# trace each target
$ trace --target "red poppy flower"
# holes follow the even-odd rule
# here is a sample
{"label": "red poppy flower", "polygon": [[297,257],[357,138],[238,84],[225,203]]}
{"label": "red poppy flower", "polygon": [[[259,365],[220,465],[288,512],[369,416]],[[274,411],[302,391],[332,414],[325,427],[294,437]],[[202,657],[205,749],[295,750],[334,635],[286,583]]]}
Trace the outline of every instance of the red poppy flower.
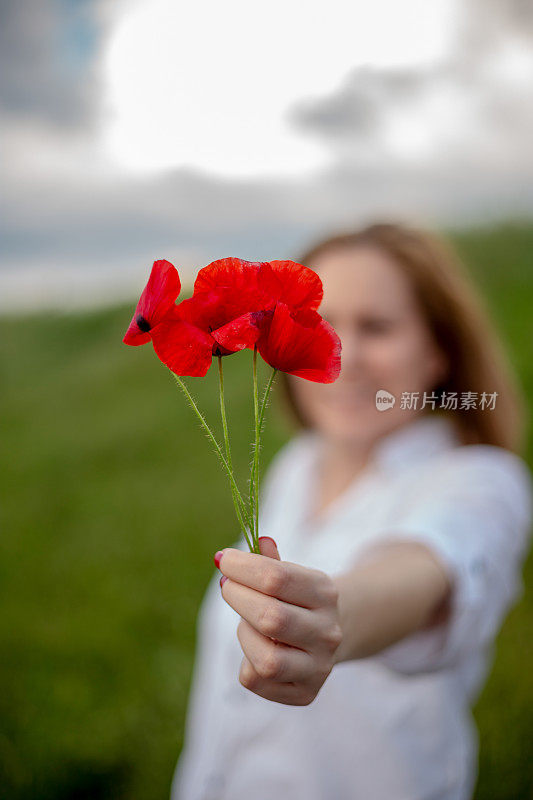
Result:
{"label": "red poppy flower", "polygon": [[238,258],[230,257],[214,261],[199,271],[194,284],[194,294],[202,292],[215,291],[219,292],[225,290],[236,292],[244,290],[249,291],[254,290],[259,293],[258,278],[260,267],[268,267],[268,262],[249,262]]}
{"label": "red poppy flower", "polygon": [[265,361],[279,370],[317,382],[329,383],[335,381],[340,373],[341,361],[341,346],[339,338],[330,324],[325,321],[315,310],[307,309],[291,313],[286,303],[277,302],[269,329],[258,341],[258,349]]}
{"label": "red poppy flower", "polygon": [[152,342],[156,353],[162,362],[170,369],[178,375],[203,376],[207,373],[212,361],[213,338],[205,331],[179,317],[179,305],[175,307],[152,332]]}
{"label": "red poppy flower", "polygon": [[261,295],[266,295],[270,298],[263,309],[246,313],[213,332],[213,336],[222,346],[236,350],[256,346],[263,359],[274,368],[314,381],[327,383],[335,381],[340,372],[341,360],[341,343],[335,331],[316,311],[322,299],[323,289],[319,276],[313,271],[297,263],[288,261],[275,261],[260,266],[258,277],[258,288]]}
{"label": "red poppy flower", "polygon": [[260,265],[258,277],[258,284],[260,291],[268,295],[273,299],[284,303],[292,310],[310,309],[317,311],[323,297],[323,287],[319,276],[315,271],[294,261],[272,261]]}
{"label": "red poppy flower", "polygon": [[159,359],[178,375],[205,376],[214,356],[228,355],[245,348],[257,347],[265,361],[280,370],[321,382],[331,382],[337,378],[340,368],[340,341],[333,330],[316,311],[322,299],[322,282],[314,271],[292,261],[249,262],[236,258],[226,258],[213,262],[199,272],[195,282],[193,297],[174,305],[180,290],[179,275],[170,262],[156,261],[124,340],[128,344],[143,344],[151,339]]}
{"label": "red poppy flower", "polygon": [[260,265],[235,258],[227,258],[216,261],[199,271],[195,286],[195,297],[175,305],[181,286],[177,270],[171,263],[165,260],[155,261],[148,281],[142,293],[136,309],[123,341],[130,345],[142,345],[152,340],[157,355],[170,369],[180,375],[203,376],[208,371],[213,355],[226,355],[235,351],[221,346],[211,335],[212,330],[258,305],[257,273]]}
{"label": "red poppy flower", "polygon": [[216,340],[216,330],[253,309],[260,309],[268,300],[258,288],[257,279],[260,263],[247,262],[236,258],[226,258],[214,262],[201,270],[196,278],[193,296],[182,301],[157,327],[152,336],[154,348],[160,360],[178,375],[202,376],[206,374],[212,362],[212,357],[230,355],[243,347],[225,347]]}
{"label": "red poppy flower", "polygon": [[181,284],[177,270],[171,263],[165,260],[156,260],[153,265],[149,279],[141,295],[131,322],[123,339],[124,343],[134,346],[145,344],[152,338],[151,331],[158,325],[171,309],[175,302],[181,289]]}
{"label": "red poppy flower", "polygon": [[255,309],[252,304],[248,313],[233,318],[217,336],[219,342],[235,350],[246,348],[253,348],[262,332],[266,332],[270,324],[277,302],[283,302],[293,313],[303,310],[316,310],[320,304],[323,294],[322,282],[316,272],[293,261],[274,261],[257,264],[257,272],[253,279],[253,286],[258,288],[255,300]]}

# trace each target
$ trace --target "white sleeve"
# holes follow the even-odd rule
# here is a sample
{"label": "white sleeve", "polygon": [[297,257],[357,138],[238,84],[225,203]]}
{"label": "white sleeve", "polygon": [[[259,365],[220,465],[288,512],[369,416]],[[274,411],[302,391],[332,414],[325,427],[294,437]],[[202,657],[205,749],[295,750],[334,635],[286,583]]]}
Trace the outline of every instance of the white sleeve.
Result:
{"label": "white sleeve", "polygon": [[446,621],[434,627],[414,633],[382,651],[376,657],[392,668],[405,673],[435,670],[457,662],[467,653],[484,648],[492,643],[509,609],[523,591],[521,572],[523,561],[528,550],[531,521],[531,475],[524,461],[504,449],[485,445],[461,447],[453,459],[435,469],[430,480],[421,480],[419,495],[407,505],[390,534],[385,532],[380,542],[400,539],[420,542],[429,547],[445,566],[452,583],[451,611]]}

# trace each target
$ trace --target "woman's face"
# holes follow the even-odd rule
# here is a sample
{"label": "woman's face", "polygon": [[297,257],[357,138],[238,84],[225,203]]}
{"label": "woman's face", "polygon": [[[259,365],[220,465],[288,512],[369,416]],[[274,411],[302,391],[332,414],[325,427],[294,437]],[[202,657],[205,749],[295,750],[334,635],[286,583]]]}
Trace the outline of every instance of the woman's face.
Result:
{"label": "woman's face", "polygon": [[[429,393],[446,374],[446,360],[436,347],[408,279],[393,259],[376,247],[360,245],[326,252],[312,264],[324,283],[324,299],[319,310],[323,317],[333,325],[342,342],[341,371],[339,378],[332,384],[319,384],[293,376],[289,377],[296,401],[313,427],[329,439],[361,446],[369,446],[380,437],[410,421],[419,413],[424,390]],[[397,398],[393,408],[378,410],[376,406],[376,392],[383,389]],[[418,410],[402,409],[400,403],[403,392],[419,392]]]}

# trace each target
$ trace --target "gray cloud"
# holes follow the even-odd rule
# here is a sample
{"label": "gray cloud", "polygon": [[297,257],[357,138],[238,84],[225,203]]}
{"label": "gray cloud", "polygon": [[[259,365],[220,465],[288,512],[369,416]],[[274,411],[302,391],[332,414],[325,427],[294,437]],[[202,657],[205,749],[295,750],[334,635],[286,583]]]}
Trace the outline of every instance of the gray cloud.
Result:
{"label": "gray cloud", "polygon": [[[169,258],[187,275],[214,259],[233,254],[252,260],[298,257],[299,252],[320,235],[377,218],[402,219],[432,225],[461,225],[530,214],[533,210],[533,127],[528,66],[509,72],[505,58],[533,39],[529,5],[498,0],[472,0],[462,5],[464,16],[458,20],[454,48],[445,62],[424,68],[395,70],[365,67],[351,71],[333,94],[295,102],[288,118],[304,133],[319,137],[332,156],[330,167],[303,180],[225,180],[197,170],[180,169],[143,179],[114,174],[99,159],[87,130],[98,115],[97,71],[104,1],[78,4],[89,17],[96,40],[84,43],[77,67],[67,71],[59,42],[74,36],[52,0],[20,0],[8,26],[10,42],[23,42],[20,54],[0,47],[8,71],[0,67],[4,114],[9,117],[8,135],[4,139],[4,177],[0,208],[0,240],[1,244],[0,293],[2,308],[38,305],[76,305],[137,294],[154,258]],[[394,149],[393,128],[408,123],[408,133],[430,143],[427,153],[417,147],[412,159]],[[49,161],[46,169],[40,169],[40,157]]]}
{"label": "gray cloud", "polygon": [[288,121],[303,132],[311,132],[330,142],[349,139],[355,147],[368,144],[368,139],[378,134],[385,121],[391,102],[405,102],[417,97],[424,83],[430,82],[435,78],[431,72],[421,75],[419,71],[404,69],[400,70],[382,69],[366,66],[352,70],[336,92],[319,99],[306,98],[295,103],[288,113]]}
{"label": "gray cloud", "polygon": [[96,49],[100,32],[96,10],[100,3],[88,0],[77,2],[70,0],[3,0],[0,4],[0,104],[3,114],[27,121],[38,121],[59,127],[82,126],[93,120],[98,103],[98,81],[95,68]]}
{"label": "gray cloud", "polygon": [[0,272],[0,301],[3,308],[42,306],[77,306],[135,296],[144,283],[149,266],[155,258],[167,258],[178,266],[183,277],[194,276],[196,269],[217,258],[234,255],[253,260],[296,257],[310,241],[333,230],[359,224],[378,218],[395,218],[435,225],[445,222],[457,226],[528,213],[533,209],[533,184],[521,174],[505,172],[495,190],[495,176],[474,168],[461,173],[449,171],[445,165],[438,169],[365,169],[338,165],[304,182],[242,182],[218,181],[201,174],[181,170],[164,179],[93,185],[90,192],[76,186],[40,185],[30,197],[23,189],[11,186],[0,212],[6,229],[0,232],[4,245],[3,268]]}
{"label": "gray cloud", "polygon": [[462,4],[463,15],[460,20],[456,43],[456,51],[464,56],[471,52],[475,56],[480,52],[487,51],[494,42],[511,38],[525,39],[530,41],[533,36],[533,6],[529,0],[468,0]]}
{"label": "gray cloud", "polygon": [[[316,136],[329,146],[340,164],[363,164],[374,161],[399,162],[403,154],[389,145],[398,128],[429,142],[430,159],[436,164],[448,161],[448,168],[462,171],[472,160],[485,165],[489,172],[499,173],[499,167],[512,164],[532,167],[533,111],[531,96],[533,81],[533,5],[516,0],[470,0],[461,4],[453,49],[441,63],[418,67],[397,69],[362,66],[351,71],[336,91],[326,96],[301,99],[288,110],[287,119],[301,133]],[[422,162],[425,157],[423,145],[418,156]]]}

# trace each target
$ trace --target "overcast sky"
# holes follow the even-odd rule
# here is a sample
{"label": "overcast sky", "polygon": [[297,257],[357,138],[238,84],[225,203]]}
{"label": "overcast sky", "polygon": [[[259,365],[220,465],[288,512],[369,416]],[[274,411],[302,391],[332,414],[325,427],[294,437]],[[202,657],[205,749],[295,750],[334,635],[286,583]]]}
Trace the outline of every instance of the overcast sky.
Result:
{"label": "overcast sky", "polygon": [[168,258],[187,276],[214,259],[234,254],[250,260],[292,258],[322,233],[390,216],[431,225],[462,225],[528,215],[533,212],[533,5],[525,0],[376,0],[371,4],[357,0],[274,0],[260,7],[246,0],[178,2],[174,0],[0,0],[0,109],[2,162],[0,308],[46,306],[73,307],[136,296],[155,258]]}

